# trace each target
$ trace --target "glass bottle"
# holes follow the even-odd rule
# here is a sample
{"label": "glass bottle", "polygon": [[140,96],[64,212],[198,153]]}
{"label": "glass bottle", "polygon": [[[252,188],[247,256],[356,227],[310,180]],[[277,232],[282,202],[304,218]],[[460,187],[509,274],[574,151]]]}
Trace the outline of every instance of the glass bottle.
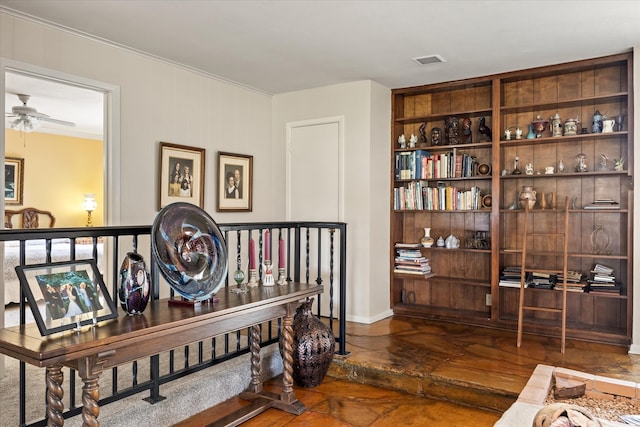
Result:
{"label": "glass bottle", "polygon": [[512,173],[514,175],[519,175],[522,173],[520,169],[519,168],[519,159],[517,155],[514,160],[514,169]]}

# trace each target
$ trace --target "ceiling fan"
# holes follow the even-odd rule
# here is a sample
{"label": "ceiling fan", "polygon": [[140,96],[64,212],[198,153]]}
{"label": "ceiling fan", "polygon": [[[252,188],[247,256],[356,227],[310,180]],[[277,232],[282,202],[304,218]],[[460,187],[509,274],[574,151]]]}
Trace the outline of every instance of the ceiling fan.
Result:
{"label": "ceiling fan", "polygon": [[7,117],[16,119],[10,121],[10,127],[13,129],[26,132],[32,132],[40,126],[40,122],[44,121],[56,124],[74,127],[76,123],[52,118],[46,114],[38,112],[35,108],[27,106],[27,103],[31,97],[30,95],[21,94],[17,94],[18,98],[22,102],[23,106],[14,106],[11,113],[7,113]]}

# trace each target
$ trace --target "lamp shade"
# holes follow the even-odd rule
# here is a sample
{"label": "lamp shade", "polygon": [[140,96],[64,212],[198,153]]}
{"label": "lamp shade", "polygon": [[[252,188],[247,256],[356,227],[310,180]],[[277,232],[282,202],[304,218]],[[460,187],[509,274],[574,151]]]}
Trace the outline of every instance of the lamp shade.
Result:
{"label": "lamp shade", "polygon": [[83,210],[90,212],[94,211],[97,207],[97,203],[95,199],[95,194],[86,194],[85,193],[84,198],[82,205]]}

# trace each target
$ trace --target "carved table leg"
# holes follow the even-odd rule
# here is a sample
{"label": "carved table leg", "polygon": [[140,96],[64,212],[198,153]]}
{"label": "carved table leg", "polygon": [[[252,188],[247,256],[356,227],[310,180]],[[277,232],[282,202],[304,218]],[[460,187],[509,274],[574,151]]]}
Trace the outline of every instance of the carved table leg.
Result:
{"label": "carved table leg", "polygon": [[64,376],[61,363],[46,368],[46,382],[47,390],[46,394],[47,406],[47,427],[62,427],[64,424],[64,419],[62,415],[64,409],[63,400],[64,393],[62,387]]}
{"label": "carved table leg", "polygon": [[103,364],[108,357],[116,352],[110,351],[82,359],[78,361],[78,372],[84,383],[82,395],[83,407],[82,413],[83,423],[83,427],[99,427],[99,423],[97,419],[99,415],[100,410],[98,402],[99,400],[99,386],[98,381],[103,369]]}
{"label": "carved table leg", "polygon": [[293,330],[292,326],[293,322],[293,317],[288,307],[287,314],[283,319],[283,326],[282,330],[283,340],[283,390],[280,397],[281,401],[288,403],[295,401],[295,398],[293,390],[293,358],[292,354],[293,350]]}
{"label": "carved table leg", "polygon": [[260,329],[259,325],[253,325],[250,329],[251,337],[250,341],[251,363],[251,381],[247,391],[255,393],[260,393],[262,390],[261,365],[260,350]]}

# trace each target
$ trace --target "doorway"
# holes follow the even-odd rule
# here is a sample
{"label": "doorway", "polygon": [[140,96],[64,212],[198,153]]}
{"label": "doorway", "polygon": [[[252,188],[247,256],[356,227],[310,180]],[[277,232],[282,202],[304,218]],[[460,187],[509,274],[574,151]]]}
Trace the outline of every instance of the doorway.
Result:
{"label": "doorway", "polygon": [[[343,133],[344,125],[344,117],[332,117],[287,123],[286,217],[287,221],[311,221],[342,222],[344,218],[344,169],[343,165],[344,153]],[[320,256],[323,266],[310,265],[310,278],[315,278],[318,271],[330,271],[330,247],[328,233],[323,233]],[[322,278],[325,289],[322,295],[320,311],[322,315],[329,315],[329,304],[333,302],[333,314],[339,312],[339,302],[335,293],[331,302],[328,276]],[[317,247],[318,235],[312,234],[309,238],[311,247]],[[333,253],[334,258],[340,254]],[[311,259],[317,258],[312,254]]]}
{"label": "doorway", "polygon": [[20,191],[20,200],[5,197],[5,209],[21,209],[26,206],[54,213],[57,227],[77,227],[85,225],[87,215],[82,206],[85,194],[94,194],[98,209],[92,213],[92,224],[103,225],[105,203],[104,192],[105,165],[104,150],[104,92],[21,72],[7,71],[5,75],[5,107],[6,113],[4,154],[6,163],[10,159],[18,159],[24,166],[19,177],[15,176],[9,183],[5,172],[5,189],[14,184]]}

